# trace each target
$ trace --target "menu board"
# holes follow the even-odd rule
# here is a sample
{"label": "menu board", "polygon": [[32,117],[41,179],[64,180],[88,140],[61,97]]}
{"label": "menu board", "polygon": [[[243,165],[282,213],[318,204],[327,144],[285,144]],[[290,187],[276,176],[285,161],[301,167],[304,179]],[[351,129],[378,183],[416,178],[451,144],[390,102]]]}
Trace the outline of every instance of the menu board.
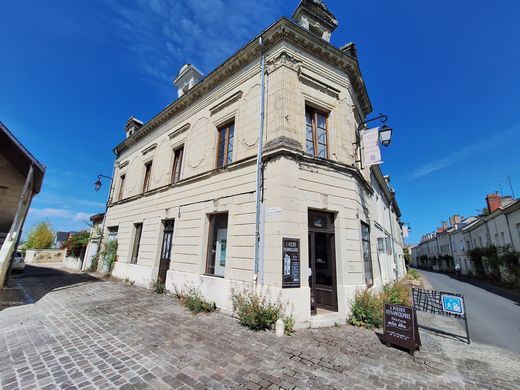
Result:
{"label": "menu board", "polygon": [[415,311],[412,307],[385,303],[384,308],[384,327],[383,342],[408,349],[413,356],[415,350],[420,346],[420,341]]}
{"label": "menu board", "polygon": [[287,238],[282,238],[282,288],[300,288],[300,243],[299,239]]}

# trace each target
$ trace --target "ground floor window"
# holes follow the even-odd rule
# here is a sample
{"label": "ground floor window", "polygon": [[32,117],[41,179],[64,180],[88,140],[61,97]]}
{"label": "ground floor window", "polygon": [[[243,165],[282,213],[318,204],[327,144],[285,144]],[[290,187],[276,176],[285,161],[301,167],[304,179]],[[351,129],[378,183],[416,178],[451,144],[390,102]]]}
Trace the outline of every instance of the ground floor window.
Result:
{"label": "ground floor window", "polygon": [[373,286],[373,275],[371,255],[370,234],[369,226],[363,222],[361,222],[361,229],[362,247],[364,267],[364,271],[365,283],[369,286]]}
{"label": "ground floor window", "polygon": [[209,216],[209,233],[208,248],[206,274],[224,277],[226,264],[227,252],[227,237],[228,215],[226,212],[221,214],[213,214]]}
{"label": "ground floor window", "polygon": [[117,239],[118,229],[118,227],[116,226],[114,227],[108,227],[108,241],[113,241]]}
{"label": "ground floor window", "polygon": [[138,258],[142,233],[143,224],[141,223],[136,223],[138,224],[134,224],[134,235],[133,246],[132,250],[131,263],[136,264]]}

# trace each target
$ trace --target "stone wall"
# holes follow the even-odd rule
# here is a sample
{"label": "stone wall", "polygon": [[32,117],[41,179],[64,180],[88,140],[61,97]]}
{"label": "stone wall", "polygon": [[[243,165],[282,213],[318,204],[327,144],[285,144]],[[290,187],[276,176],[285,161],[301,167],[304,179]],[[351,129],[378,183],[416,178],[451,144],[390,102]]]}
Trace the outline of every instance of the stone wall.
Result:
{"label": "stone wall", "polygon": [[64,262],[65,258],[66,250],[56,249],[46,249],[44,250],[27,250],[25,257],[25,262],[29,264],[34,263],[57,263]]}

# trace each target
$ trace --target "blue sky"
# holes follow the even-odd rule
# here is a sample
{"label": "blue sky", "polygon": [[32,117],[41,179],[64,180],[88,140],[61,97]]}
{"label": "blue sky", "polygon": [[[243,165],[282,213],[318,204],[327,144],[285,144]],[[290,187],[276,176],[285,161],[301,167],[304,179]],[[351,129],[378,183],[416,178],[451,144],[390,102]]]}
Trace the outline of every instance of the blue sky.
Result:
{"label": "blue sky", "polygon": [[[98,193],[92,190],[97,174],[111,175],[114,157],[111,149],[124,138],[123,125],[131,114],[146,121],[175,99],[176,94],[171,82],[180,67],[189,61],[207,74],[281,15],[290,16],[299,1],[247,1],[85,0],[25,1],[5,0],[0,2],[0,92],[0,119],[47,168],[42,192],[34,200],[24,229],[43,219],[50,220],[56,230],[75,230],[87,227],[83,221],[90,215],[104,210],[109,182]],[[391,147],[383,150],[383,172],[390,174],[405,221],[412,225],[411,243],[456,213],[468,216],[485,206],[484,194],[502,189],[505,195],[511,193],[505,177],[510,176],[518,196],[520,192],[520,165],[518,155],[520,140],[520,40],[520,3],[512,0],[493,4],[485,1],[368,1],[362,2],[331,0],[325,2],[338,19],[339,26],[332,36],[332,43],[338,46],[350,41],[356,42],[361,67],[375,113],[385,112],[394,131]]]}

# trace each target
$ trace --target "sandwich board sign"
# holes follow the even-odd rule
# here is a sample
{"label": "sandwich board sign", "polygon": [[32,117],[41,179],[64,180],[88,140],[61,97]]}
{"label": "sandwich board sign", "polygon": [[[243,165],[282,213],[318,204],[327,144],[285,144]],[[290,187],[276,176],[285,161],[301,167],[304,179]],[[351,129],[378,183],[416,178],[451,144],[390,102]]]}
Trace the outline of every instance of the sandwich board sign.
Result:
{"label": "sandwich board sign", "polygon": [[388,346],[395,345],[407,349],[413,357],[415,351],[420,347],[421,343],[418,328],[415,309],[412,307],[400,305],[385,303],[384,308],[383,341]]}

